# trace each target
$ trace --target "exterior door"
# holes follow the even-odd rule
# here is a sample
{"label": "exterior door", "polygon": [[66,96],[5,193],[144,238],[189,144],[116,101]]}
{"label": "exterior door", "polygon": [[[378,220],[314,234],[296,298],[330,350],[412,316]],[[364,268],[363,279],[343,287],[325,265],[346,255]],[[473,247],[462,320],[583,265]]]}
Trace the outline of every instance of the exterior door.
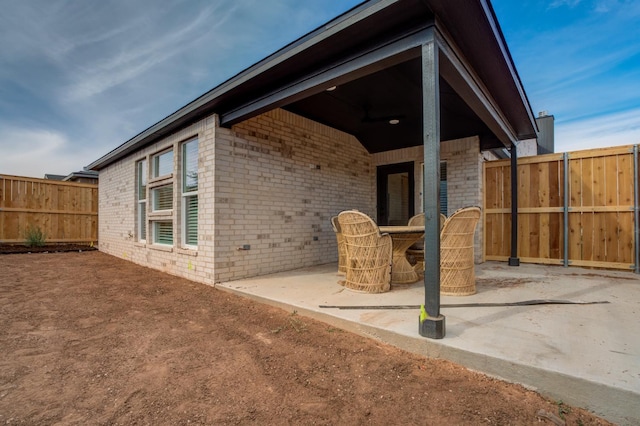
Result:
{"label": "exterior door", "polygon": [[414,163],[410,162],[383,166],[378,166],[377,171],[377,222],[379,226],[392,225],[406,225],[410,217],[414,216]]}

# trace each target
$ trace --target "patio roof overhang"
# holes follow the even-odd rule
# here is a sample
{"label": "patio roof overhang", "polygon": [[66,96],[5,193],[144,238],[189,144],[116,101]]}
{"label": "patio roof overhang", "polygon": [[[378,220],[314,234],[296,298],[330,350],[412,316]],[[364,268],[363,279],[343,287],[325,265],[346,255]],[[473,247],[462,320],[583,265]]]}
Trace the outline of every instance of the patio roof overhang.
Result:
{"label": "patio roof overhang", "polygon": [[[213,113],[218,113],[222,126],[229,126],[274,108],[279,107],[355,135],[369,152],[378,152],[423,144],[423,84],[422,47],[432,39],[437,43],[440,141],[479,135],[482,149],[506,147],[520,140],[534,138],[537,130],[534,117],[490,3],[486,0],[457,2],[448,0],[369,0],[269,56],[165,118],[86,167],[91,170],[99,170],[127,155]],[[389,125],[390,118],[400,119],[399,125]],[[326,91],[336,85],[336,91]]]}

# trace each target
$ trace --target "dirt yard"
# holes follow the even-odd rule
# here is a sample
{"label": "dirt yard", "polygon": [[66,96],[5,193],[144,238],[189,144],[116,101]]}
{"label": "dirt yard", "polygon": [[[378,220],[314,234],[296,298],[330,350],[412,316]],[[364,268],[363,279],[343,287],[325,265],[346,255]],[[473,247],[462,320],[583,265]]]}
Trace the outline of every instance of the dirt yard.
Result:
{"label": "dirt yard", "polygon": [[448,362],[420,357],[302,316],[250,301],[214,288],[157,272],[95,251],[91,252],[0,255],[0,424],[140,424],[144,425],[229,424],[418,424],[422,425],[467,424],[515,425],[554,424],[548,419],[562,417],[571,425],[598,425],[609,424],[585,411],[545,399],[534,392],[472,372]]}

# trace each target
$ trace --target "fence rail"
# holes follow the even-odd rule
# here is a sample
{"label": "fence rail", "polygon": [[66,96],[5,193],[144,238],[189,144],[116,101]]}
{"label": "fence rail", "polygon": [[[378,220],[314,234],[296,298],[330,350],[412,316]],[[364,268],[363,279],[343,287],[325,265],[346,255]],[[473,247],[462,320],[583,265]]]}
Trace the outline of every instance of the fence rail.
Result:
{"label": "fence rail", "polygon": [[[556,264],[623,269],[637,269],[636,239],[637,229],[637,187],[638,183],[637,146],[620,147],[537,156],[518,159],[518,256],[522,262]],[[507,260],[510,255],[511,221],[511,187],[510,160],[499,160],[485,163],[484,208],[485,256],[486,260]]]}
{"label": "fence rail", "polygon": [[98,234],[98,186],[94,185],[5,175],[0,175],[0,243],[13,244],[25,242],[25,233],[29,227],[38,227],[43,231],[47,243],[86,243],[97,242]]}

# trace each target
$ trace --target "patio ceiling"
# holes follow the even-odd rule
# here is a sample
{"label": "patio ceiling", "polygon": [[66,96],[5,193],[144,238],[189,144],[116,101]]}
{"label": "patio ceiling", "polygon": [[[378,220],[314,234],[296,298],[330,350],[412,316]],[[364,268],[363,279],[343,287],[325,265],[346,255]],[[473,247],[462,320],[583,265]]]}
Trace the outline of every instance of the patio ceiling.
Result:
{"label": "patio ceiling", "polygon": [[[324,91],[282,107],[292,112],[356,136],[366,149],[372,153],[421,145],[423,144],[422,85],[421,63],[419,57],[382,70],[339,86],[331,91]],[[497,148],[504,146],[498,139],[444,79],[440,77],[441,127],[441,140],[448,140],[479,135],[483,149]],[[400,120],[397,124],[389,124],[392,119]]]}

